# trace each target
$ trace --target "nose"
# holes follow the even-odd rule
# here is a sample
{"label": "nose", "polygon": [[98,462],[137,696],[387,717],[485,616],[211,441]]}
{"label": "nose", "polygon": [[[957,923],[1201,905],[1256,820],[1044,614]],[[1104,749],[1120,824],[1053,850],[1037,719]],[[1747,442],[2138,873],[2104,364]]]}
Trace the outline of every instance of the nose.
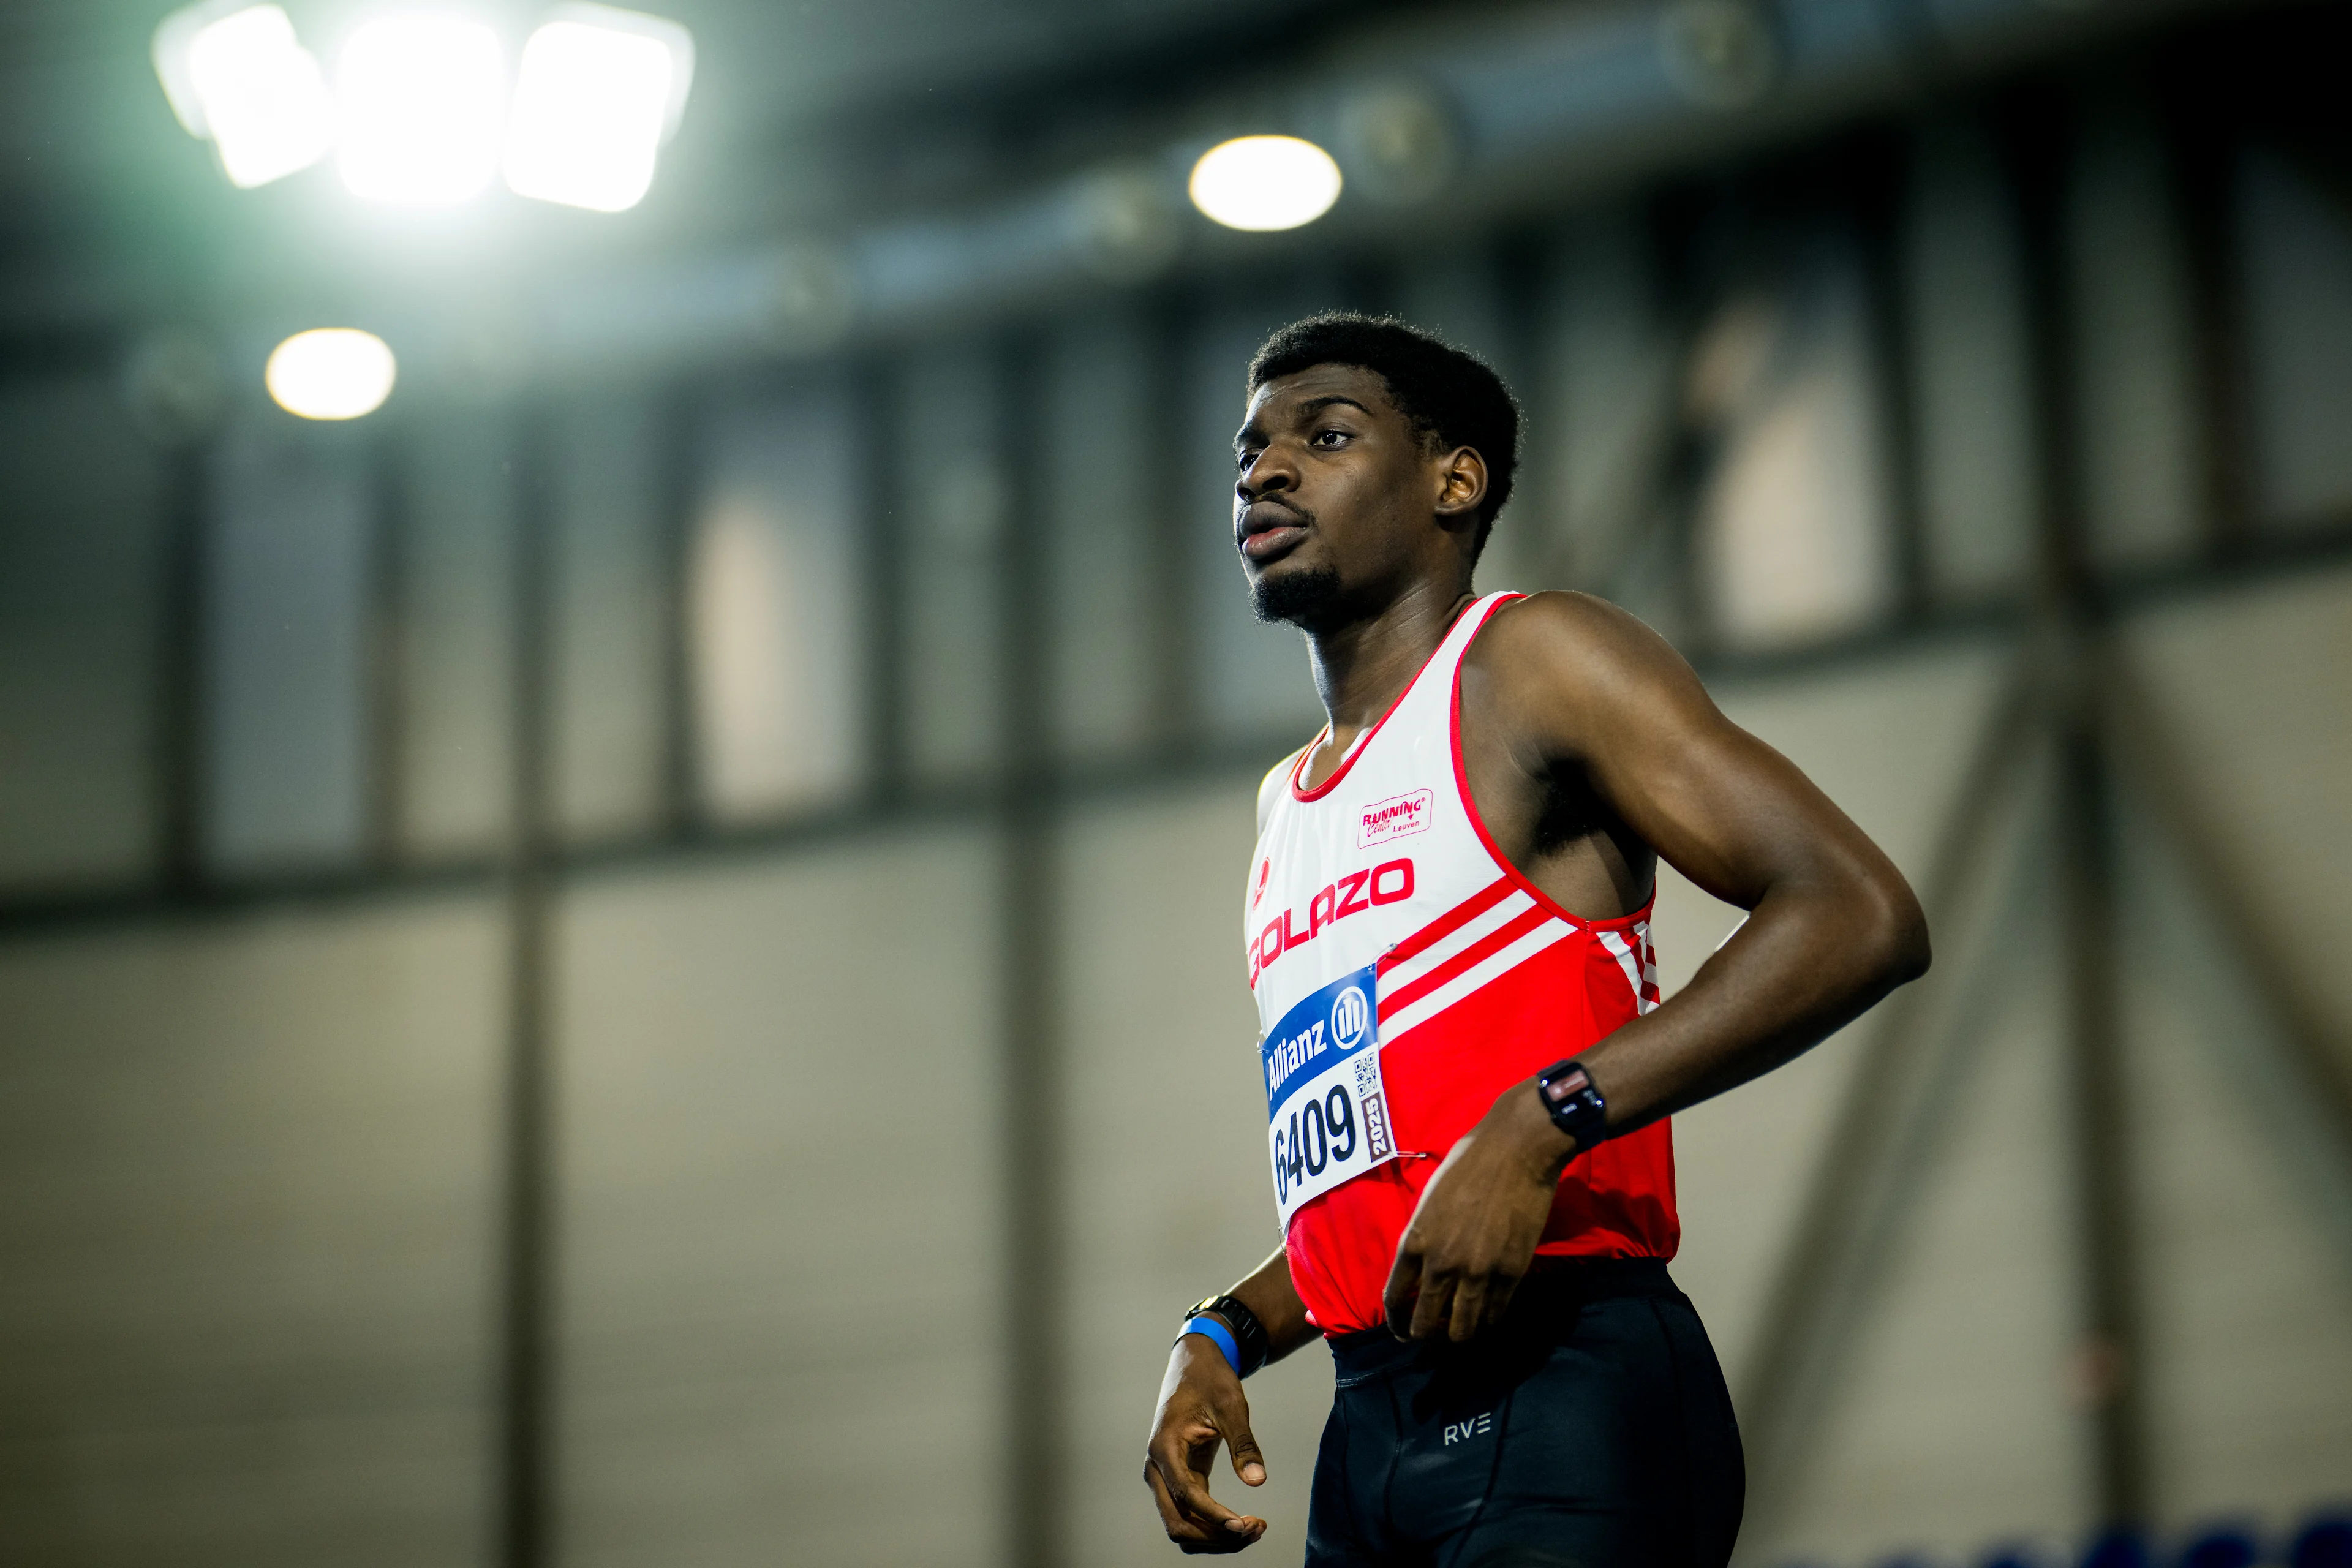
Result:
{"label": "nose", "polygon": [[1277,455],[1278,448],[1269,445],[1236,478],[1236,494],[1245,506],[1267,494],[1297,487],[1297,474],[1287,461]]}

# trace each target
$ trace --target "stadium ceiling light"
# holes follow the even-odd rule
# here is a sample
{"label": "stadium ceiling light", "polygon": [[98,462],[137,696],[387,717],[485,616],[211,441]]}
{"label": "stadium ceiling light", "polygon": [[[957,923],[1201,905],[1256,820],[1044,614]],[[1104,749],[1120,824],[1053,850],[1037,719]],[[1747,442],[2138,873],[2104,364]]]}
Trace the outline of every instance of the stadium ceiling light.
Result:
{"label": "stadium ceiling light", "polygon": [[481,23],[453,16],[414,12],[387,14],[363,24],[350,36],[339,58],[336,83],[340,111],[339,167],[346,187],[362,197],[405,205],[442,205],[462,201],[484,188],[497,172],[506,94],[501,49],[495,32]]}
{"label": "stadium ceiling light", "polygon": [[151,43],[153,64],[178,120],[191,134],[212,142],[225,174],[241,189],[262,185],[308,167],[325,154],[333,139],[333,106],[316,60],[298,43],[291,21],[280,5],[217,0],[174,12],[159,26]]}
{"label": "stadium ceiling light", "polygon": [[684,26],[661,17],[583,3],[558,7],[530,38],[523,48],[507,136],[503,166],[508,185],[521,195],[604,212],[624,211],[640,202],[653,181],[656,153],[679,121],[693,70],[692,37]]}
{"label": "stadium ceiling light", "polygon": [[380,337],[358,329],[329,328],[302,331],[280,342],[268,358],[264,379],[271,398],[289,413],[312,420],[342,420],[362,416],[381,406],[394,388],[397,368],[392,350]]}
{"label": "stadium ceiling light", "polygon": [[1329,154],[1311,142],[1286,136],[1259,135],[1230,140],[1209,150],[1194,165],[1189,186],[1192,200],[1203,214],[1224,226],[1251,231],[1273,231],[1297,227],[1322,216],[1339,198],[1342,182],[1340,171]]}

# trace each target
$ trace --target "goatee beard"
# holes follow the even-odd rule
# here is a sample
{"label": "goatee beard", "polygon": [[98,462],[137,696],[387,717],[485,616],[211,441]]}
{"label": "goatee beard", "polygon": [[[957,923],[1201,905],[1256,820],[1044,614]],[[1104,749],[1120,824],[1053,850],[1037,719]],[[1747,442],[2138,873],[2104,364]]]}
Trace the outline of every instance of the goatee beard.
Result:
{"label": "goatee beard", "polygon": [[1328,566],[1301,568],[1276,575],[1262,576],[1252,585],[1253,607],[1257,619],[1267,624],[1288,622],[1308,630],[1334,606],[1339,595],[1340,579],[1335,569]]}

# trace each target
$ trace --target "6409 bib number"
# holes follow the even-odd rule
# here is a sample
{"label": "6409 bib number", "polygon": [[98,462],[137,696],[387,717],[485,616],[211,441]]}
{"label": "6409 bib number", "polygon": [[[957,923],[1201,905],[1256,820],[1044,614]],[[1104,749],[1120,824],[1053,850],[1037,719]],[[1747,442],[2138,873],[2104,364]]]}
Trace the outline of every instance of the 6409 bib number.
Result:
{"label": "6409 bib number", "polygon": [[1294,1005],[1260,1044],[1269,1107],[1269,1146],[1281,1222],[1285,1226],[1298,1205],[1395,1156],[1379,1063],[1375,968],[1369,965],[1332,982]]}

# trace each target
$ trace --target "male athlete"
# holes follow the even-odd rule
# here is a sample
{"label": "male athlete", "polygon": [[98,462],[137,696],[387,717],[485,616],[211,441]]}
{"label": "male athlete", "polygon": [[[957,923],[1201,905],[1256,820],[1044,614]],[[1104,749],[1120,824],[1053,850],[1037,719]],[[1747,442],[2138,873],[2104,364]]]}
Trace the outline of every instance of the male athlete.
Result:
{"label": "male athlete", "polygon": [[[1266,1528],[1214,1500],[1207,1482],[1221,1442],[1247,1486],[1265,1481],[1241,1378],[1321,1333],[1334,1352],[1338,1389],[1315,1472],[1305,1560],[1313,1568],[1721,1568],[1736,1537],[1745,1486],[1738,1433],[1712,1346],[1664,1267],[1678,1245],[1668,1115],[1790,1060],[1927,966],[1926,923],[1907,885],[1882,853],[1789,762],[1724,719],[1676,653],[1632,616],[1580,594],[1473,595],[1473,564],[1511,489],[1519,416],[1502,382],[1481,362],[1398,321],[1325,314],[1278,331],[1252,361],[1246,421],[1236,438],[1235,539],[1260,616],[1303,630],[1328,724],[1262,785],[1244,923],[1284,1246],[1250,1277],[1192,1310],[1170,1357],[1144,1470],[1169,1535],[1188,1552],[1242,1551]],[[1661,1005],[1647,931],[1658,858],[1750,916],[1679,994]]]}

